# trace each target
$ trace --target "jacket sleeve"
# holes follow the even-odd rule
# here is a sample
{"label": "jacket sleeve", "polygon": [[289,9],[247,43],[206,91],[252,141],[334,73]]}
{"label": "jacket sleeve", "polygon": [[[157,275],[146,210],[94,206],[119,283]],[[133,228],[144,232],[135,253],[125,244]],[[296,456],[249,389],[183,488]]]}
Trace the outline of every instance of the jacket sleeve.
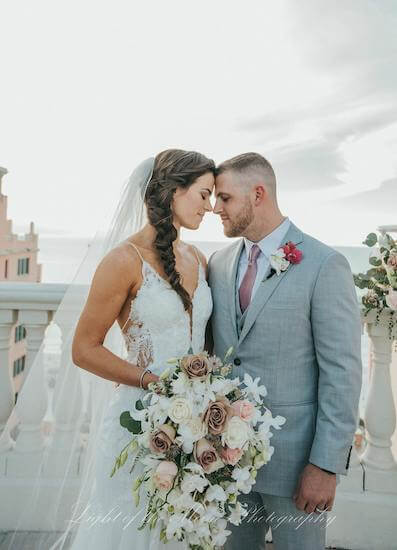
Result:
{"label": "jacket sleeve", "polygon": [[325,259],[319,271],[313,290],[311,302],[311,322],[315,351],[319,370],[318,387],[318,407],[315,434],[308,462],[333,472],[346,475],[348,470],[353,438],[357,425],[358,409],[362,380],[361,345],[361,326],[359,306],[351,270],[346,258],[338,252],[333,252]]}

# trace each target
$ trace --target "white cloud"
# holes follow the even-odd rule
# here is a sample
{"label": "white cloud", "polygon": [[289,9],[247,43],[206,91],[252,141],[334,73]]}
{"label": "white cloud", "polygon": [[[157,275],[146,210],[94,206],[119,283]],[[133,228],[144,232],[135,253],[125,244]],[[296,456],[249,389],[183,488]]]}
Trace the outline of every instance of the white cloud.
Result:
{"label": "white cloud", "polygon": [[[314,0],[267,2],[261,0],[188,3],[181,0],[107,3],[95,1],[58,3],[46,0],[12,2],[5,0],[1,8],[0,60],[4,77],[0,91],[0,164],[9,169],[2,188],[9,197],[9,217],[25,227],[32,218],[38,226],[75,233],[93,234],[107,210],[116,204],[122,184],[139,160],[170,146],[201,150],[218,162],[244,151],[257,150],[273,161],[282,191],[281,199],[292,219],[298,219],[309,198],[313,207],[303,220],[303,229],[320,227],[315,213],[329,197],[377,186],[384,179],[396,176],[396,167],[387,160],[397,141],[396,108],[396,40],[394,36],[396,5],[391,1],[374,2],[353,0],[347,3],[319,3]],[[224,238],[216,217],[209,217],[198,239]],[[334,228],[321,226],[323,238],[333,240]]]}

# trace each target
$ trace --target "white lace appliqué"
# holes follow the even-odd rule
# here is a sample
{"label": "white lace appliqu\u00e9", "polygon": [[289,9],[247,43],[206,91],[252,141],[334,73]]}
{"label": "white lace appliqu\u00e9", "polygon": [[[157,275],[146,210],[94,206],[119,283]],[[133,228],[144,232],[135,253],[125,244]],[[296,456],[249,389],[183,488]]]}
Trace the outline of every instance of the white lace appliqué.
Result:
{"label": "white lace appliqu\u00e9", "polygon": [[149,330],[144,327],[143,322],[136,319],[131,319],[131,324],[125,334],[125,338],[129,357],[139,367],[144,368],[153,362],[154,356],[153,342],[152,341]]}

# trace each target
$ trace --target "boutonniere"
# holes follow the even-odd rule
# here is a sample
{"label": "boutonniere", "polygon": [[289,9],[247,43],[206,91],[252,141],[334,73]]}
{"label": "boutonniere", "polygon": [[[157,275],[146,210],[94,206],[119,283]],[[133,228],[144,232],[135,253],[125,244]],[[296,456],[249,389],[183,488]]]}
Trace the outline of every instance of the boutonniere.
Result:
{"label": "boutonniere", "polygon": [[282,272],[286,271],[291,264],[297,264],[301,262],[303,255],[302,251],[297,248],[295,244],[290,241],[283,246],[278,249],[274,254],[270,255],[270,260],[271,270],[267,278],[268,279],[274,275],[276,272],[278,277]]}

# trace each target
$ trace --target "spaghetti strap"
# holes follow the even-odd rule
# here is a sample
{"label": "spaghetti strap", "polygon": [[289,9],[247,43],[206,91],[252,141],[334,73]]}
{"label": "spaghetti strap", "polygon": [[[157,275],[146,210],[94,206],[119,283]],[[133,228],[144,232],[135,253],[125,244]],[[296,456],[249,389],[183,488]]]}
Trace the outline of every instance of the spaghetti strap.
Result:
{"label": "spaghetti strap", "polygon": [[133,242],[127,241],[126,242],[126,243],[132,246],[135,250],[139,256],[142,262],[144,262],[144,260],[137,246],[132,243]]}
{"label": "spaghetti strap", "polygon": [[196,248],[195,245],[192,245],[193,248],[197,259],[199,264],[200,265],[201,265],[201,261],[200,259]]}
{"label": "spaghetti strap", "polygon": [[121,329],[122,332],[124,332],[124,329],[130,319],[130,316],[128,316],[122,328]]}
{"label": "spaghetti strap", "polygon": [[[137,246],[133,244],[133,243],[129,241],[125,241],[126,243],[134,248],[142,262],[143,265],[145,262]],[[124,328],[125,328],[127,324],[130,319],[130,315],[129,314],[122,328],[121,329],[122,332],[124,332]]]}

